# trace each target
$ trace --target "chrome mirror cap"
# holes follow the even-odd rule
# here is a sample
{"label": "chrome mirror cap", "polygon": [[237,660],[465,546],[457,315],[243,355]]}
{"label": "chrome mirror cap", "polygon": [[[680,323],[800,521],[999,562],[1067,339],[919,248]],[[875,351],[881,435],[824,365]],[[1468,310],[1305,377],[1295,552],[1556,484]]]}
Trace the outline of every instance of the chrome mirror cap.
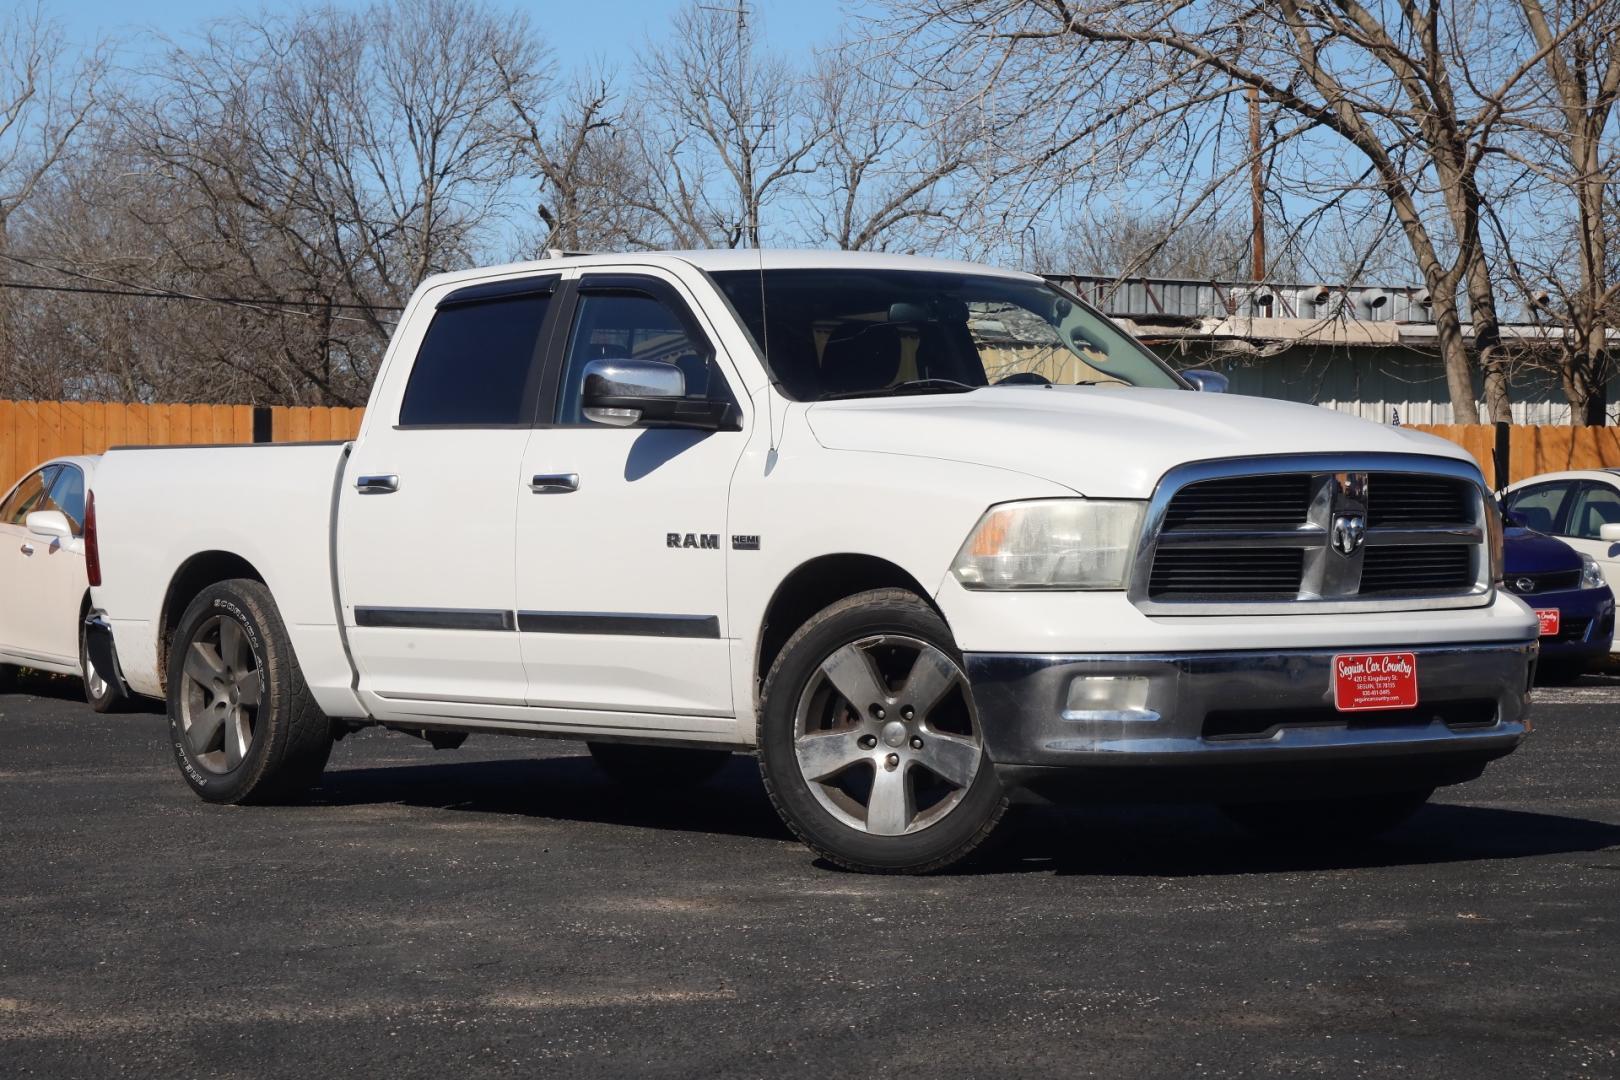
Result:
{"label": "chrome mirror cap", "polygon": [[638,406],[640,402],[680,401],[685,395],[685,380],[683,372],[673,364],[624,358],[592,360],[585,367],[582,391],[582,411],[586,419],[603,425],[626,427],[640,423],[645,409]]}

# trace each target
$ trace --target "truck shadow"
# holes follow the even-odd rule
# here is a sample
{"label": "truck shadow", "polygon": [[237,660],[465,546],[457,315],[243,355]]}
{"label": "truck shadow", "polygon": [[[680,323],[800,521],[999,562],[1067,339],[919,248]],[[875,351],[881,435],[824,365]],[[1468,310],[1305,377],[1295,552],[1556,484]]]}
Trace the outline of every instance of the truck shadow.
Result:
{"label": "truck shadow", "polygon": [[1287,845],[1257,838],[1225,819],[1215,808],[1202,805],[1115,806],[1074,808],[1024,807],[994,849],[965,870],[973,874],[1036,872],[1116,876],[1191,877],[1424,865],[1600,852],[1620,847],[1620,826],[1583,818],[1498,808],[1432,803],[1394,831],[1374,840],[1334,846]]}
{"label": "truck shadow", "polygon": [[611,780],[585,754],[551,757],[327,770],[313,802],[342,806],[386,803],[473,813],[498,814],[776,840],[793,839],[768,802],[752,758],[738,754],[720,773],[700,786],[667,792],[635,792]]}
{"label": "truck shadow", "polygon": [[[85,691],[83,681],[77,677],[26,670],[19,675],[12,694],[80,703],[85,703]],[[167,707],[161,700],[137,697],[126,702],[120,712],[164,715]]]}
{"label": "truck shadow", "polygon": [[[1324,848],[1277,846],[1251,836],[1209,807],[1198,805],[1015,807],[991,848],[946,876],[1045,872],[1105,876],[1198,877],[1482,861],[1604,851],[1620,847],[1620,825],[1545,813],[1435,802],[1383,838],[1360,845]],[[792,841],[765,794],[752,758],[740,754],[706,784],[672,793],[632,792],[608,779],[586,755],[329,770],[313,801],[338,806],[388,803],[477,814],[498,814],[778,841]]]}

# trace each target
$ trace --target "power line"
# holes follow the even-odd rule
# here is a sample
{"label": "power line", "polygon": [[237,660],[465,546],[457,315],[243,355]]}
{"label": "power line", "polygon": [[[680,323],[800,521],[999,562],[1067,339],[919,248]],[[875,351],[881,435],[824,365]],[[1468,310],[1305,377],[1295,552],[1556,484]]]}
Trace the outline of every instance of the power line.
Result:
{"label": "power line", "polygon": [[[83,280],[100,282],[118,288],[103,290],[106,295],[127,295],[147,298],[207,302],[243,307],[265,314],[296,315],[311,318],[318,317],[313,313],[299,308],[341,308],[372,311],[403,311],[401,307],[388,305],[340,304],[292,301],[275,298],[258,299],[200,294],[158,289],[141,289],[119,280],[62,267],[39,263],[10,253],[0,252],[0,258],[38,270],[52,272]],[[17,283],[42,291],[90,292],[90,289]],[[370,324],[371,320],[347,315],[333,314],[332,319]],[[387,320],[375,320],[390,325]]]}
{"label": "power line", "polygon": [[246,298],[100,287],[47,285],[0,279],[0,288],[37,291],[135,297],[156,299],[201,301],[219,303],[277,307],[302,307],[386,311],[402,311],[403,307],[391,305],[369,305],[312,301],[300,301],[260,298]]}

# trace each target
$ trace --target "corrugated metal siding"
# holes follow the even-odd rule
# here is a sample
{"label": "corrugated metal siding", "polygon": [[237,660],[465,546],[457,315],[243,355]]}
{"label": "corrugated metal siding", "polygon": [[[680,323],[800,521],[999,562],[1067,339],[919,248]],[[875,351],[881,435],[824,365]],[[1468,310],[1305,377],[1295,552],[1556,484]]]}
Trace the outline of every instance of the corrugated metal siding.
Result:
{"label": "corrugated metal siding", "polygon": [[1422,286],[1334,285],[1303,283],[1204,282],[1161,278],[1129,278],[1117,284],[1113,278],[1085,275],[1046,275],[1047,279],[1067,287],[1112,316],[1163,315],[1178,317],[1222,317],[1233,314],[1306,319],[1342,316],[1359,321],[1432,323],[1432,310],[1421,301],[1428,295]]}
{"label": "corrugated metal siding", "polygon": [[[1439,359],[1419,354],[1361,348],[1314,349],[1298,347],[1261,359],[1213,364],[1229,376],[1232,392],[1319,405],[1382,423],[1391,423],[1397,414],[1402,424],[1450,424],[1455,422]],[[1571,412],[1555,376],[1544,372],[1523,372],[1511,384],[1513,422],[1520,424],[1568,424]],[[1620,379],[1609,385],[1609,402],[1620,404]],[[1194,366],[1190,357],[1177,357],[1174,362],[1181,367]],[[1479,407],[1484,415],[1483,396]]]}

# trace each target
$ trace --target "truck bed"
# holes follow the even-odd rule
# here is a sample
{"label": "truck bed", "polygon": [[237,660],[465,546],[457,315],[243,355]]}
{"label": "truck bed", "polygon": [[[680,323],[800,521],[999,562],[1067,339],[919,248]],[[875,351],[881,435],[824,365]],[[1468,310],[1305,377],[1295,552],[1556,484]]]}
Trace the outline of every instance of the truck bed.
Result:
{"label": "truck bed", "polygon": [[[235,557],[267,584],[276,599],[307,680],[322,705],[335,715],[353,712],[352,677],[342,645],[332,567],[335,495],[349,443],[113,449],[106,454],[96,476],[94,491],[103,585],[93,591],[94,604],[109,613],[127,682],[139,693],[162,696],[164,680],[163,631],[183,613],[166,609],[164,601],[172,582],[203,560]],[[156,621],[129,619],[131,613],[160,613]]]}

